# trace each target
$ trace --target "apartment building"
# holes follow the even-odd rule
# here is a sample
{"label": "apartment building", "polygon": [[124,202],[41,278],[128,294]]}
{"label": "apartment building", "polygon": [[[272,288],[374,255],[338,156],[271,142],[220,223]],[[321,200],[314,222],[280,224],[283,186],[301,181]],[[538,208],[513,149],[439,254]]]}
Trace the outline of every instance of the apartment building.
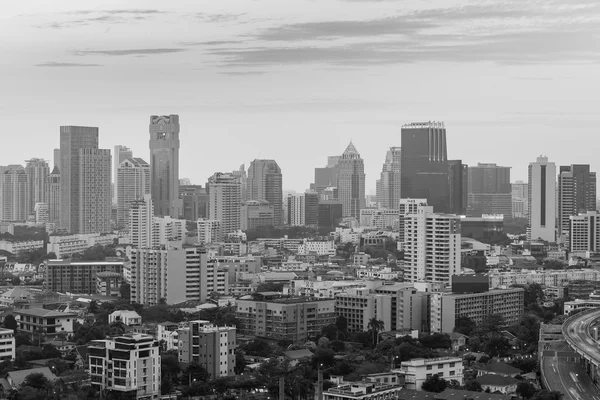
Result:
{"label": "apartment building", "polygon": [[325,241],[307,240],[298,246],[298,255],[306,255],[311,253],[315,253],[318,255],[336,256],[336,246],[334,241]]}
{"label": "apartment building", "polygon": [[574,281],[600,281],[600,272],[593,269],[573,269],[565,271],[563,270],[533,271],[525,270],[521,271],[501,272],[493,269],[488,275],[490,288],[509,287],[515,285],[526,285],[536,283],[545,286],[568,286],[569,282]]}
{"label": "apartment building", "polygon": [[178,351],[179,357],[179,361],[183,363],[197,363],[204,367],[212,379],[216,379],[222,377],[235,376],[234,370],[236,359],[235,353],[236,345],[236,327],[220,327],[212,325],[207,321],[198,321],[189,321],[187,326],[178,330],[179,346]]}
{"label": "apartment building", "polygon": [[72,255],[77,253],[81,253],[87,249],[96,245],[101,245],[103,246],[113,244],[118,235],[112,234],[91,233],[91,234],[58,235],[49,235],[49,241],[46,247],[48,253],[55,253],[58,259],[60,259],[68,255]]}
{"label": "apartment building", "polygon": [[322,300],[302,297],[281,298],[278,294],[265,295],[259,300],[254,300],[250,298],[243,298],[236,301],[236,316],[240,322],[238,329],[240,335],[269,338],[279,340],[290,340],[295,342],[304,341],[317,336],[321,333],[323,327],[335,323],[335,299]]}
{"label": "apartment building", "polygon": [[[381,230],[390,229],[397,230],[399,227],[399,221],[400,215],[398,209],[372,208],[360,209],[360,218],[359,222],[361,227],[373,227]],[[398,207],[397,203],[394,207]]]}
{"label": "apartment building", "polygon": [[208,244],[221,241],[223,240],[223,237],[221,229],[221,222],[218,220],[211,220],[202,218],[197,220],[197,224],[198,244]]}
{"label": "apartment building", "polygon": [[463,383],[463,360],[459,357],[440,357],[442,358],[424,359],[415,359],[407,361],[401,363],[400,371],[405,375],[405,389],[421,391],[423,383],[435,374],[439,375],[439,377],[448,381],[457,380],[461,386]]}
{"label": "apartment building", "polygon": [[97,294],[99,274],[107,272],[123,275],[124,261],[87,261],[53,260],[48,260],[45,265],[45,289],[55,292],[85,294]]}
{"label": "apartment building", "polygon": [[139,334],[128,334],[123,336],[105,340],[94,340],[88,344],[89,370],[92,386],[101,391],[108,391],[121,392],[122,395],[132,399],[160,399],[161,375],[161,366],[158,341],[149,335]]}
{"label": "apartment building", "polygon": [[15,345],[14,330],[4,328],[0,328],[0,361],[7,361],[14,360],[16,354],[15,349]]}
{"label": "apartment building", "polygon": [[17,322],[19,331],[31,333],[37,332],[50,336],[54,336],[61,331],[69,334],[73,333],[73,328],[74,322],[77,317],[77,313],[68,313],[38,308],[29,308],[27,309],[21,309],[13,311]]}
{"label": "apartment building", "polygon": [[502,315],[507,326],[516,325],[522,317],[524,312],[524,289],[520,288],[514,288],[512,289],[504,289],[492,290],[481,293],[466,293],[462,294],[452,293],[432,293],[431,298],[430,320],[432,332],[452,333],[455,326],[455,322],[458,317],[465,316],[470,318],[477,324],[483,323],[486,317],[493,314],[497,314]]}

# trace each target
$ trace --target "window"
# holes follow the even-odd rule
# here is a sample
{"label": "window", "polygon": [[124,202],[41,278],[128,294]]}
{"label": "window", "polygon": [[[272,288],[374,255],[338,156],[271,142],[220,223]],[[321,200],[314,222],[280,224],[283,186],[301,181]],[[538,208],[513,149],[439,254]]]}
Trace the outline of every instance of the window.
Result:
{"label": "window", "polygon": [[431,378],[432,374],[427,374],[426,377],[427,379]]}
{"label": "window", "polygon": [[429,365],[425,368],[428,370],[432,370],[432,366],[430,365]]}
{"label": "window", "polygon": [[455,371],[450,371],[449,375],[451,376],[455,376]]}
{"label": "window", "polygon": [[444,365],[445,364],[438,364],[438,369],[443,369]]}
{"label": "window", "polygon": [[455,363],[450,363],[449,366],[450,368],[454,368],[455,367]]}

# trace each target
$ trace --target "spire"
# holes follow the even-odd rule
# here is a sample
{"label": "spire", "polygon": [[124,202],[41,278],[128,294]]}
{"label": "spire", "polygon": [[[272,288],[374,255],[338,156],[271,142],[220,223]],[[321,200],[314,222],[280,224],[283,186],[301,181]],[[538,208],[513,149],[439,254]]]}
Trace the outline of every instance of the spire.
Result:
{"label": "spire", "polygon": [[351,140],[349,144],[347,147],[342,156],[342,158],[360,158],[360,155],[355,147],[352,142]]}

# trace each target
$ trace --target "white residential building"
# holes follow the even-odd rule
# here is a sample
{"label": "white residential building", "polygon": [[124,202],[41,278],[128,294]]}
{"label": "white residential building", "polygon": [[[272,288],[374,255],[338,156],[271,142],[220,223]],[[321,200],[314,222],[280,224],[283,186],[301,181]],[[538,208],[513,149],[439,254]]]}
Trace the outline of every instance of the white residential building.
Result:
{"label": "white residential building", "polygon": [[0,249],[11,253],[16,254],[23,252],[38,250],[43,248],[44,242],[42,241],[14,241],[0,240]]}
{"label": "white residential building", "polygon": [[405,234],[405,280],[412,282],[450,282],[451,276],[461,272],[461,249],[460,216],[434,213],[432,206],[418,207],[417,213],[408,215],[406,219]]}
{"label": "white residential building", "polygon": [[209,374],[212,380],[222,377],[234,376],[235,360],[235,350],[237,346],[236,335],[236,327],[221,327],[210,325],[208,321],[189,321],[188,326],[178,330],[179,344],[179,361],[183,363],[197,363],[203,366]]}
{"label": "white residential building", "polygon": [[406,380],[405,389],[421,391],[423,383],[429,378],[436,374],[441,378],[448,381],[455,380],[461,385],[463,384],[463,360],[459,357],[440,357],[442,358],[424,359],[415,359],[408,361],[402,362],[399,371],[404,374]]}
{"label": "white residential building", "polygon": [[198,244],[208,244],[223,241],[223,236],[221,232],[221,223],[219,220],[215,220],[205,219],[202,218],[197,220]]}
{"label": "white residential building", "polygon": [[14,330],[4,328],[0,328],[0,361],[7,361],[14,360],[16,354],[15,345]]}
{"label": "white residential building", "polygon": [[568,234],[569,253],[573,255],[584,255],[588,252],[596,252],[600,251],[600,226],[599,222],[600,218],[600,214],[596,211],[589,211],[589,212],[575,216],[570,216],[569,219],[570,225]]}
{"label": "white residential building", "polygon": [[291,226],[304,226],[306,223],[306,217],[305,212],[306,208],[305,201],[305,197],[304,193],[295,193],[288,195],[288,224]]}
{"label": "white residential building", "polygon": [[529,230],[528,235],[531,240],[541,239],[550,242],[556,242],[556,221],[557,213],[556,207],[557,203],[556,194],[556,166],[554,162],[549,162],[547,157],[538,157],[536,162],[529,163],[529,194],[528,198],[529,220]]}
{"label": "white residential building", "polygon": [[114,189],[117,194],[117,226],[126,226],[130,220],[128,215],[130,211],[132,203],[150,194],[150,177],[151,173],[150,166],[147,162],[140,158],[131,157],[126,159],[119,163],[117,173],[117,178]]}
{"label": "white residential building", "polygon": [[80,253],[87,249],[96,245],[100,245],[104,246],[114,243],[115,239],[118,239],[118,235],[112,234],[107,234],[94,233],[90,234],[58,235],[50,235],[48,244],[47,245],[47,252],[49,253],[54,252],[59,260],[66,255],[71,255],[76,253]]}
{"label": "white residential building", "polygon": [[368,208],[360,210],[360,226],[375,228],[382,230],[386,229],[397,230],[399,227],[399,214],[398,209]]}
{"label": "white residential building", "polygon": [[128,326],[136,326],[142,324],[142,318],[137,312],[129,310],[117,310],[110,314],[109,315],[109,324],[116,322],[120,322]]}
{"label": "white residential building", "polygon": [[164,343],[165,349],[167,351],[175,350],[179,350],[179,336],[178,329],[180,328],[180,324],[175,323],[171,322],[162,322],[157,324],[157,339],[160,343]]}
{"label": "white residential building", "polygon": [[399,205],[399,218],[398,225],[399,235],[398,242],[400,251],[404,248],[405,236],[405,230],[406,220],[409,215],[416,214],[419,208],[427,206],[427,199],[401,198]]}
{"label": "white residential building", "polygon": [[131,245],[141,248],[150,248],[154,246],[153,230],[154,208],[153,210],[152,196],[149,194],[145,194],[142,199],[131,202],[128,218],[129,218],[128,228],[129,240]]}
{"label": "white residential building", "polygon": [[334,241],[318,241],[306,240],[302,244],[298,246],[298,255],[306,255],[311,253],[315,253],[319,255],[323,255],[336,256],[336,247]]}
{"label": "white residential building", "polygon": [[34,208],[35,218],[36,224],[44,224],[49,222],[49,212],[48,203],[39,202],[35,204]]}

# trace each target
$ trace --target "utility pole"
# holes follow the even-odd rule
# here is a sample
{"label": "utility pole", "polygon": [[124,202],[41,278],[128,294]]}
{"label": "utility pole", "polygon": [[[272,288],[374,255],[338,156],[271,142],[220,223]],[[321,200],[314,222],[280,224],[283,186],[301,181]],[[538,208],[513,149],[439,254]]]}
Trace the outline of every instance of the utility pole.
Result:
{"label": "utility pole", "polygon": [[284,376],[280,376],[279,379],[279,399],[281,400],[285,400],[285,378]]}

